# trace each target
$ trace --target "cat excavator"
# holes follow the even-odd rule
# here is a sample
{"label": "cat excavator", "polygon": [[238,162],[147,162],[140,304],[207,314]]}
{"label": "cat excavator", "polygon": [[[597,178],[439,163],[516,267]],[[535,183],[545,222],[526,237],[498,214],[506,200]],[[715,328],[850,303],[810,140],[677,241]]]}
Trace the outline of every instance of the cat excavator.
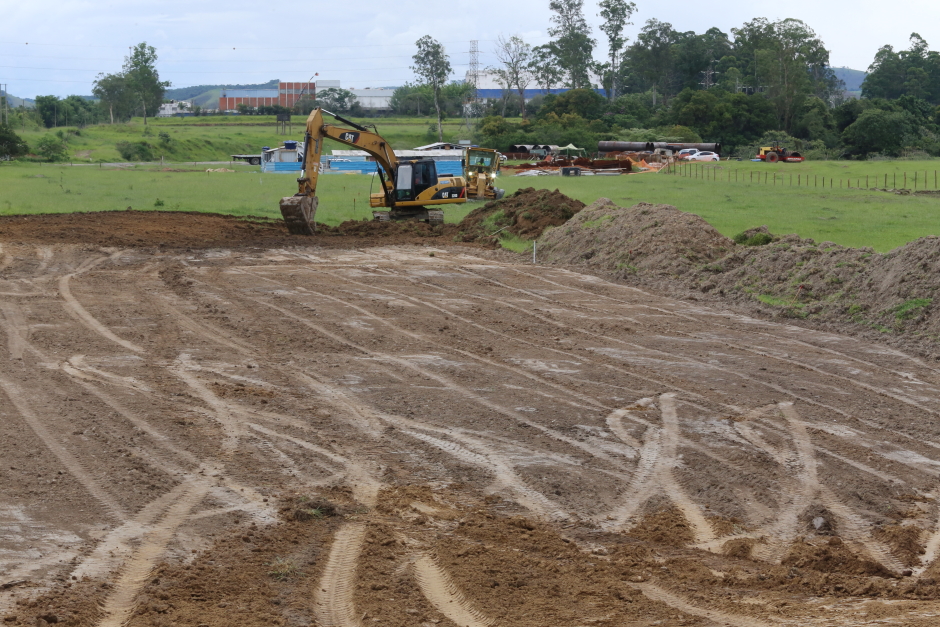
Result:
{"label": "cat excavator", "polygon": [[[331,139],[345,145],[367,152],[379,166],[377,174],[381,183],[381,192],[370,194],[370,206],[379,210],[373,211],[373,218],[380,221],[397,220],[417,220],[435,224],[444,223],[443,211],[427,208],[431,206],[466,203],[466,180],[461,176],[438,176],[434,160],[421,158],[399,160],[386,140],[379,136],[374,126],[370,129],[318,107],[312,111],[307,120],[302,162],[297,195],[281,198],[280,209],[290,234],[311,235],[315,232],[315,216],[318,206],[317,189],[324,139]],[[348,126],[348,128],[323,122],[325,114]]]}

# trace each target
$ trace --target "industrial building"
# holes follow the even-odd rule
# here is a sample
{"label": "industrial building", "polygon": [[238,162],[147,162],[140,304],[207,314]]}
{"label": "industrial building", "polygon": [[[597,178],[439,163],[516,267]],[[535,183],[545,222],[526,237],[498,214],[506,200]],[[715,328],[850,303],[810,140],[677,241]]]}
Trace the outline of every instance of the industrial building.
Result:
{"label": "industrial building", "polygon": [[[303,96],[315,97],[318,89],[322,90],[330,88],[342,89],[340,80],[321,80],[316,82],[280,82],[277,88],[263,89],[223,89],[219,99],[219,109],[223,111],[234,111],[240,103],[250,107],[272,106],[277,105],[290,108]],[[390,111],[390,101],[395,88],[367,88],[363,89],[349,88],[347,90],[356,97],[356,101],[365,109],[376,111]]]}
{"label": "industrial building", "polygon": [[[231,111],[236,109],[240,103],[250,107],[272,106],[277,105],[290,108],[304,95],[315,95],[316,83],[312,82],[280,82],[277,88],[263,89],[223,89],[219,101],[219,109],[223,111]],[[321,87],[331,86],[333,85],[324,85],[327,81],[321,81]],[[328,81],[338,86],[339,81]]]}

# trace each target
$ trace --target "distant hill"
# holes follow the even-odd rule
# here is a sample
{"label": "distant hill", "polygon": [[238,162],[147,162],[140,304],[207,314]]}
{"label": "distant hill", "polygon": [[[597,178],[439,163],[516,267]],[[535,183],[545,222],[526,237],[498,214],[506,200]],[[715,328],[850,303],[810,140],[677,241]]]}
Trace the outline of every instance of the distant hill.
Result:
{"label": "distant hill", "polygon": [[832,68],[837,77],[845,82],[845,90],[849,92],[861,92],[861,85],[867,75],[867,72],[852,69],[845,67],[840,68]]}
{"label": "distant hill", "polygon": [[192,101],[195,105],[204,107],[208,106],[213,107],[217,106],[222,89],[269,89],[278,87],[279,79],[273,79],[264,84],[215,85],[202,85],[169,89],[165,93],[164,99]]}
{"label": "distant hill", "polygon": [[19,98],[10,94],[6,94],[3,90],[0,90],[0,96],[8,96],[9,100],[9,107],[18,107],[24,105],[28,108],[34,107],[36,102],[32,99],[24,98]]}

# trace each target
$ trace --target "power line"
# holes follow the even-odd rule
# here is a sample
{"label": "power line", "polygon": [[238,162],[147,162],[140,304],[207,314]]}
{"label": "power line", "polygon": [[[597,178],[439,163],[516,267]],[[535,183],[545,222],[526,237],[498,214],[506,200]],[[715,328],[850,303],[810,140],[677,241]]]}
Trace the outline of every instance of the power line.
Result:
{"label": "power line", "polygon": [[[45,43],[13,42],[6,42],[0,41],[0,45],[24,45],[60,47],[96,48],[119,49],[123,49],[128,46],[75,44]],[[415,43],[402,43],[400,44],[389,43],[385,44],[359,45],[339,45],[308,47],[296,46],[291,46],[291,50],[305,50],[347,48],[381,48],[393,46],[405,46],[414,47]],[[269,46],[262,47],[202,47],[198,48],[190,47],[164,47],[164,50],[258,50],[270,50]],[[440,42],[445,45],[452,44],[464,44],[469,42],[469,40],[462,41]],[[496,40],[481,40],[491,42]]]}

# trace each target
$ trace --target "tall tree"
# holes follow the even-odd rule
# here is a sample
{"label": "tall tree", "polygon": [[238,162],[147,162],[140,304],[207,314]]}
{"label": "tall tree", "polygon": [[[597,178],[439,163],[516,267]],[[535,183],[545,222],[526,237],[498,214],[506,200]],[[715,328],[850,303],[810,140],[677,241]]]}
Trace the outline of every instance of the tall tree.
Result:
{"label": "tall tree", "polygon": [[427,34],[416,42],[418,50],[413,57],[414,64],[411,68],[423,83],[431,87],[434,95],[434,103],[437,115],[438,139],[443,142],[442,119],[440,101],[441,90],[452,72],[451,64],[442,44]]}
{"label": "tall tree", "polygon": [[794,120],[794,115],[806,97],[814,92],[811,69],[815,67],[828,67],[829,53],[822,42],[811,28],[802,21],[790,18],[773,23],[773,36],[767,47],[757,51],[757,63],[760,74],[767,80],[767,94],[775,106],[782,129],[791,132]]}
{"label": "tall tree", "polygon": [[110,123],[114,124],[115,112],[117,112],[119,119],[124,117],[125,112],[129,108],[128,87],[126,78],[122,73],[110,74],[99,73],[93,84],[92,94],[99,99],[102,104],[108,108]]}
{"label": "tall tree", "polygon": [[525,90],[533,79],[532,71],[529,66],[532,55],[532,47],[517,36],[512,36],[508,39],[499,35],[495,52],[497,58],[504,67],[495,70],[501,81],[518,91],[521,103],[521,111],[523,119],[526,119]]}
{"label": "tall tree", "polygon": [[653,90],[654,106],[656,103],[657,91],[664,96],[664,101],[675,92],[674,78],[675,70],[675,53],[674,46],[679,38],[679,33],[675,31],[671,24],[650,18],[646,23],[629,51],[630,62],[634,71],[643,81],[646,87]]}
{"label": "tall tree", "polygon": [[555,54],[555,49],[549,44],[533,47],[529,65],[529,69],[536,83],[547,94],[558,85],[562,83],[563,77],[559,62]]}
{"label": "tall tree", "polygon": [[585,19],[583,11],[583,0],[550,0],[549,7],[555,13],[550,20],[556,25],[548,30],[549,35],[555,38],[550,44],[561,68],[566,76],[566,83],[569,88],[591,88],[590,71],[593,65],[592,52],[596,42],[591,37],[591,31]]}
{"label": "tall tree", "polygon": [[612,101],[616,99],[618,92],[620,58],[627,40],[623,32],[626,25],[633,23],[629,21],[636,8],[635,3],[625,0],[600,0],[599,5],[601,10],[599,16],[603,18],[604,22],[600,27],[601,31],[607,36],[609,61],[608,71],[610,86],[607,97]]}
{"label": "tall tree", "polygon": [[127,85],[128,91],[134,95],[135,105],[142,108],[144,122],[146,126],[148,114],[155,115],[163,100],[166,88],[170,86],[170,81],[160,81],[159,74],[156,68],[157,54],[155,48],[143,42],[133,48],[129,56],[125,57],[123,72]]}

